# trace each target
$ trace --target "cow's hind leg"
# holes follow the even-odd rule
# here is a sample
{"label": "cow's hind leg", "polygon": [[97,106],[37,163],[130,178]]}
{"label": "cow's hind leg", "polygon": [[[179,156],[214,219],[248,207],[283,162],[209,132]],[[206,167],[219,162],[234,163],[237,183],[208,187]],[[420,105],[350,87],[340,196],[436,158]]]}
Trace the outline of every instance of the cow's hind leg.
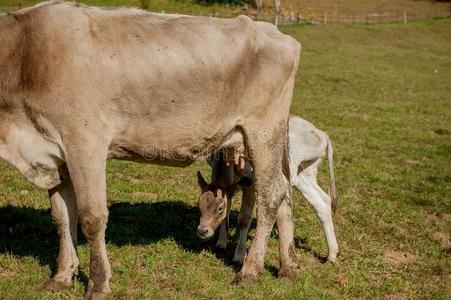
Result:
{"label": "cow's hind leg", "polygon": [[279,277],[284,277],[288,278],[293,279],[298,275],[299,271],[296,261],[295,251],[294,246],[294,227],[292,215],[292,202],[291,195],[290,191],[288,191],[279,208],[277,212],[277,223],[279,235],[280,263]]}
{"label": "cow's hind leg", "polygon": [[72,279],[73,273],[77,270],[79,262],[76,251],[77,237],[77,215],[74,194],[72,184],[67,172],[67,168],[65,166],[60,169],[60,175],[62,178],[62,184],[49,191],[49,195],[51,204],[51,213],[54,221],[58,229],[60,239],[58,260],[57,263],[57,272],[53,277],[46,285],[46,289],[53,292],[61,291],[72,287]]}
{"label": "cow's hind leg", "polygon": [[328,261],[334,262],[338,254],[338,245],[336,239],[332,217],[331,199],[321,188],[317,183],[316,179],[317,177],[317,169],[320,162],[319,160],[298,174],[295,180],[295,185],[315,210],[323,226],[328,246]]}
{"label": "cow's hind leg", "polygon": [[85,145],[82,147],[78,147],[68,154],[67,162],[75,193],[77,210],[82,230],[90,246],[90,267],[88,287],[85,296],[86,299],[109,299],[112,295],[109,283],[111,276],[111,272],[106,250],[105,233],[108,216],[108,212],[106,200],[106,167],[107,149],[103,149],[102,145],[96,145],[92,147]]}
{"label": "cow's hind leg", "polygon": [[287,150],[287,123],[286,120],[272,127],[274,131],[267,135],[262,139],[258,132],[248,135],[248,147],[254,170],[255,182],[254,195],[257,205],[257,224],[256,233],[251,247],[240,272],[235,278],[233,282],[248,281],[252,281],[256,279],[263,268],[264,264],[264,259],[268,241],[270,234],[276,220],[276,214],[282,200],[287,192],[289,187],[288,174],[288,161],[283,161]]}
{"label": "cow's hind leg", "polygon": [[245,258],[246,254],[246,245],[249,228],[251,224],[252,218],[253,208],[254,210],[255,199],[253,195],[253,187],[243,187],[243,197],[238,221],[239,229],[239,238],[238,242],[233,259],[233,262],[237,263],[242,264]]}

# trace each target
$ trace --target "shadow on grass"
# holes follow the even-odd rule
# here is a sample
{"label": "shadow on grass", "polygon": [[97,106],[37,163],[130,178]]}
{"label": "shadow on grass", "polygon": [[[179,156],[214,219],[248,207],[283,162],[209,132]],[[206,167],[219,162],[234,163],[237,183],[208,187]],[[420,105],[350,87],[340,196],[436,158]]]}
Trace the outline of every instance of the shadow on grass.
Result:
{"label": "shadow on grass", "polygon": [[[172,239],[186,251],[197,252],[207,249],[227,265],[232,267],[238,272],[241,267],[232,261],[238,238],[239,231],[235,229],[229,239],[229,244],[225,250],[215,248],[216,236],[208,241],[203,241],[198,238],[195,232],[199,221],[199,212],[197,207],[188,205],[181,201],[161,201],[163,202],[133,204],[121,202],[110,205],[109,209],[110,213],[106,235],[106,242],[117,246],[128,245],[148,245],[164,239]],[[58,252],[58,236],[56,227],[52,222],[50,210],[24,207],[7,206],[0,208],[0,253],[10,253],[16,256],[31,256],[37,259],[41,265],[49,265],[50,269],[56,271],[56,259]],[[305,239],[295,238],[295,247],[313,255],[321,262],[325,262],[326,258],[321,256],[309,247]],[[232,211],[230,218],[230,225],[234,227],[237,223],[238,212]],[[78,234],[79,244],[87,244],[79,227]],[[87,279],[85,274],[79,274],[79,280],[86,283]],[[273,268],[269,271],[277,277],[277,269]],[[252,223],[251,228],[256,228],[255,218]]]}
{"label": "shadow on grass", "polygon": [[301,249],[305,252],[309,253],[315,257],[320,263],[326,263],[327,261],[327,256],[323,256],[318,252],[313,249],[308,245],[307,240],[306,238],[296,237],[294,238],[295,248]]}
{"label": "shadow on grass", "polygon": [[[113,203],[109,208],[110,214],[106,234],[106,242],[117,246],[128,245],[148,245],[164,239],[172,239],[185,250],[195,252],[208,249],[227,265],[237,267],[232,262],[237,236],[231,236],[229,244],[225,250],[215,248],[216,236],[208,241],[202,241],[195,235],[199,220],[199,212],[197,207],[191,206],[181,201],[161,201],[163,202],[134,204],[126,203]],[[49,265],[52,271],[56,269],[56,259],[58,252],[58,236],[56,227],[52,222],[50,210],[24,207],[7,206],[0,208],[0,253],[10,253],[17,256],[34,256],[41,265]],[[79,244],[87,244],[79,227],[78,234]],[[237,224],[237,212],[231,212],[231,224]]]}

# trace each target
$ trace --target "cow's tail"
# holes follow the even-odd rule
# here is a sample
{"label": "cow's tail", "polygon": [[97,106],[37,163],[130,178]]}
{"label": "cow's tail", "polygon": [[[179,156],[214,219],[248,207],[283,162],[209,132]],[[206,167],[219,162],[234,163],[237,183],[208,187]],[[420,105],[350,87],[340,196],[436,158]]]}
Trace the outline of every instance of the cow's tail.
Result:
{"label": "cow's tail", "polygon": [[325,135],[327,144],[327,153],[328,165],[330,180],[330,184],[329,193],[331,200],[331,204],[332,210],[335,214],[336,208],[337,210],[338,202],[336,192],[335,180],[334,176],[333,155],[333,148],[332,143],[330,139],[327,135]]}

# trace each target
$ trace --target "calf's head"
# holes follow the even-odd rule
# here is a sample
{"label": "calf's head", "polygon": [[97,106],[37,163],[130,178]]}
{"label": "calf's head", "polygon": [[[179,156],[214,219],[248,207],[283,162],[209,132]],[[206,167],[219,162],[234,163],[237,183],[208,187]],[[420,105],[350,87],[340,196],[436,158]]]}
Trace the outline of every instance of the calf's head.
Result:
{"label": "calf's head", "polygon": [[208,184],[202,176],[200,172],[197,172],[199,186],[200,186],[202,193],[199,198],[199,207],[201,216],[199,225],[197,228],[197,234],[202,239],[208,239],[212,237],[219,226],[227,216],[227,208],[228,200],[227,193],[219,187],[211,184]]}

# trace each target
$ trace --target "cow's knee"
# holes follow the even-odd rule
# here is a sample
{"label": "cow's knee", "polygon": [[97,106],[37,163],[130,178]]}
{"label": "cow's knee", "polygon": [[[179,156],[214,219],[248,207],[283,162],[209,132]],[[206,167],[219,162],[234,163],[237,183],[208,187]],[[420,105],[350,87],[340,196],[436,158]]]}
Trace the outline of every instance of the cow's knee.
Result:
{"label": "cow's knee", "polygon": [[105,231],[108,218],[108,210],[92,211],[88,211],[86,210],[79,212],[79,218],[81,225],[82,230],[85,236],[89,241],[94,239],[98,237],[99,233],[103,233]]}

